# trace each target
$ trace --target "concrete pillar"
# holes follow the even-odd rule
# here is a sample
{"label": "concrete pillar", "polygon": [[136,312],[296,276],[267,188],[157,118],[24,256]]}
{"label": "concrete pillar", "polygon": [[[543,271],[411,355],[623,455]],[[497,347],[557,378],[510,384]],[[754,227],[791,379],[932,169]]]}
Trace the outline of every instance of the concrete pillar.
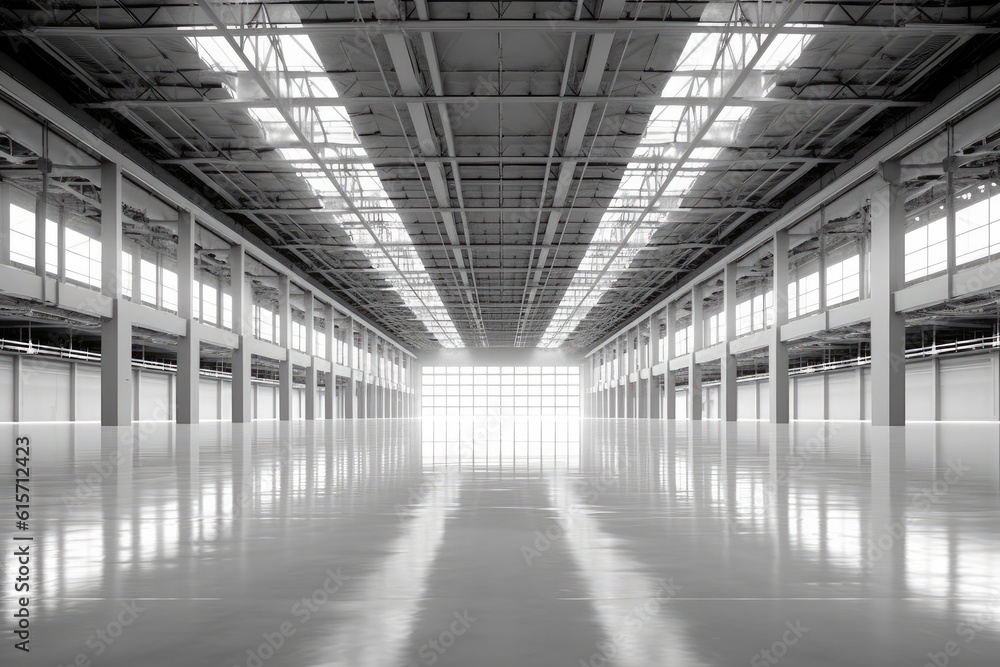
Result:
{"label": "concrete pillar", "polygon": [[314,298],[311,291],[306,290],[303,297],[306,344],[306,353],[309,359],[307,369],[306,367],[304,418],[308,420],[315,420],[316,414],[317,371],[315,361],[316,352],[315,347],[315,325]]}
{"label": "concrete pillar", "polygon": [[871,219],[871,247],[870,278],[871,300],[871,338],[872,424],[887,426],[903,425],[905,421],[905,320],[903,315],[896,312],[893,293],[904,286],[904,245],[905,225],[904,208],[905,188],[899,183],[888,183],[872,195],[870,211]]}
{"label": "concrete pillar", "polygon": [[10,264],[10,186],[6,183],[0,183],[0,263],[5,264]]}
{"label": "concrete pillar", "polygon": [[689,343],[690,362],[689,366],[688,401],[688,420],[693,421],[700,421],[702,417],[703,402],[702,397],[702,374],[700,366],[696,362],[697,351],[703,348],[704,340],[704,333],[703,290],[701,285],[695,285],[692,289],[692,320],[691,337]]}
{"label": "concrete pillar", "polygon": [[664,376],[663,413],[665,419],[676,420],[676,377],[670,369],[670,361],[675,357],[676,307],[674,303],[669,303],[667,306],[665,323],[666,327],[665,356],[664,361],[667,367]]}
{"label": "concrete pillar", "polygon": [[57,238],[57,253],[56,257],[57,267],[56,273],[59,281],[65,281],[66,277],[66,217],[64,207],[59,207],[58,215]]}
{"label": "concrete pillar", "polygon": [[49,178],[48,170],[44,170],[42,174],[42,181],[41,188],[36,200],[35,213],[35,274],[41,276],[46,276],[46,242]]}
{"label": "concrete pillar", "polygon": [[252,407],[251,374],[252,360],[250,350],[250,344],[253,334],[251,318],[250,295],[251,291],[245,277],[246,255],[242,244],[232,245],[229,256],[230,278],[232,297],[232,309],[233,331],[238,337],[237,347],[233,350],[232,365],[232,422],[237,423],[247,423],[253,420]]}
{"label": "concrete pillar", "polygon": [[120,282],[122,239],[121,210],[121,171],[117,164],[105,162],[102,167],[101,210],[102,293],[114,300],[112,319],[102,322],[101,335],[101,425],[112,426],[131,425],[132,378],[131,373],[131,322],[122,309]]}
{"label": "concrete pillar", "polygon": [[774,308],[773,325],[770,330],[769,353],[770,422],[778,424],[787,424],[789,420],[789,403],[788,346],[781,338],[781,328],[788,320],[788,278],[789,274],[788,259],[789,240],[787,232],[781,230],[775,234],[772,244],[773,258],[773,298]]}
{"label": "concrete pillar", "polygon": [[175,415],[178,424],[195,424],[199,423],[200,343],[197,326],[193,314],[194,253],[196,224],[190,212],[183,210],[178,210],[178,237],[177,260],[178,292],[178,316],[185,320],[186,334],[178,342],[175,401]]}
{"label": "concrete pillar", "polygon": [[722,343],[724,347],[721,363],[720,408],[720,421],[737,421],[737,368],[736,357],[729,351],[730,342],[735,339],[735,321],[737,262],[730,262],[725,267],[723,277],[724,306],[723,310],[725,322],[724,336]]}
{"label": "concrete pillar", "polygon": [[279,362],[279,386],[278,397],[279,421],[287,421],[291,419],[291,406],[293,365],[291,359],[291,319],[290,296],[290,282],[287,275],[280,275],[279,280],[278,312],[280,319],[280,344],[283,349],[283,357]]}
{"label": "concrete pillar", "polygon": [[78,385],[78,362],[70,362],[69,367],[69,418],[72,423],[78,421],[78,403],[77,399]]}
{"label": "concrete pillar", "polygon": [[330,369],[325,376],[326,388],[324,398],[324,416],[326,420],[336,419],[336,375],[334,370],[336,361],[335,354],[335,319],[336,311],[332,305],[328,304],[324,308],[325,330],[325,356],[330,364]]}

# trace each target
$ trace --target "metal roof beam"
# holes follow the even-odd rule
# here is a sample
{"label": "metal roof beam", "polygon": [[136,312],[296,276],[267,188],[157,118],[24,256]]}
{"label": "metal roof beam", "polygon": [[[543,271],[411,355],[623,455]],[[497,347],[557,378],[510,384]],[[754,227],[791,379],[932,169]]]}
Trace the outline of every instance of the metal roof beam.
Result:
{"label": "metal roof beam", "polygon": [[[305,35],[322,37],[337,36],[352,38],[360,34],[387,34],[497,32],[582,32],[595,34],[654,33],[665,35],[680,35],[720,33],[729,34],[766,35],[771,32],[771,25],[734,25],[685,19],[572,20],[526,19],[455,19],[448,20],[406,21],[402,20],[309,22],[283,25],[254,26],[250,25],[221,27],[204,22],[181,25],[129,27],[125,28],[72,25],[44,25],[0,31],[3,37],[20,37],[28,39],[110,37],[114,38],[215,37],[265,37]],[[917,22],[891,25],[809,22],[781,26],[781,34],[836,35],[921,36],[931,34],[996,34],[1000,29],[987,23],[928,23]]]}
{"label": "metal roof beam", "polygon": [[[238,109],[292,107],[350,107],[380,104],[423,105],[434,104],[467,104],[472,100],[480,104],[556,104],[560,103],[593,104],[597,103],[665,105],[693,107],[717,104],[723,99],[715,96],[683,97],[659,97],[654,95],[588,94],[559,96],[555,95],[424,95],[408,92],[403,95],[390,96],[322,97],[295,100],[253,99],[184,99],[180,100],[144,99],[118,99],[80,104],[80,108],[117,110],[141,108],[196,109]],[[923,106],[924,101],[891,100],[879,98],[778,98],[746,96],[733,98],[727,102],[732,105],[758,107],[787,106],[806,106],[835,107],[848,106],[899,107],[906,108]]]}

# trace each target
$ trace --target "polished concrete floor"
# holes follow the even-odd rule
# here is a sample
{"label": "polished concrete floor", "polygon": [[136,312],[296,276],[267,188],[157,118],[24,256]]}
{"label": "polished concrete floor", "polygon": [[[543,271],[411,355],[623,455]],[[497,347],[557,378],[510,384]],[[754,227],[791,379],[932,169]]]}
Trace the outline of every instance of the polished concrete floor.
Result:
{"label": "polished concrete floor", "polygon": [[[394,420],[182,427],[142,422],[130,429],[44,424],[0,425],[0,438],[12,444],[0,465],[5,492],[0,579],[5,635],[0,664],[59,665],[309,667],[672,665],[991,665],[1000,664],[1000,425],[921,424],[880,430],[856,423],[803,422],[774,429],[765,424],[673,423],[638,420],[492,420]],[[16,609],[14,536],[32,536],[30,655],[17,653],[7,628]],[[13,439],[19,434],[31,437],[30,530],[15,531],[13,516]]]}

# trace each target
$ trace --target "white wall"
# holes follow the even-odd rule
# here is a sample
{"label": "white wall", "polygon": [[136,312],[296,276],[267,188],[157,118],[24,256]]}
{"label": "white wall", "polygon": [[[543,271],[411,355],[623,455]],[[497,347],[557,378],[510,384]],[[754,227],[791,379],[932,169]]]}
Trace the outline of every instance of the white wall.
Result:
{"label": "white wall", "polygon": [[941,358],[940,363],[939,389],[941,420],[983,420],[992,417],[996,419],[995,411],[998,386],[995,363],[987,354],[954,358]]}
{"label": "white wall", "polygon": [[[906,368],[907,391],[906,401],[907,419],[911,421],[1000,421],[1000,352],[994,351],[959,356],[910,361]],[[871,411],[870,372],[869,368],[852,368],[793,377],[790,386],[790,414],[794,420],[869,420]],[[740,381],[737,391],[737,415],[740,420],[767,420],[769,416],[769,386],[766,380]],[[718,419],[718,384],[703,386],[703,419]],[[679,388],[676,395],[677,419],[687,419],[687,390]]]}
{"label": "white wall", "polygon": [[[19,410],[20,421],[72,421],[74,401],[77,421],[99,421],[101,410],[100,366],[92,363],[76,362],[76,385],[73,393],[71,378],[73,362],[44,357],[0,355],[0,422],[13,422]],[[133,391],[138,390],[137,420],[164,420],[173,418],[175,374],[165,371],[135,368],[133,372]],[[232,413],[232,387],[229,379],[201,377],[199,384],[200,421],[230,420]],[[277,419],[277,386],[253,384],[253,415],[257,419]],[[293,419],[304,419],[304,388],[296,387],[293,391]],[[317,388],[316,418],[324,419],[323,388]],[[14,368],[20,364],[19,383],[15,383]]]}

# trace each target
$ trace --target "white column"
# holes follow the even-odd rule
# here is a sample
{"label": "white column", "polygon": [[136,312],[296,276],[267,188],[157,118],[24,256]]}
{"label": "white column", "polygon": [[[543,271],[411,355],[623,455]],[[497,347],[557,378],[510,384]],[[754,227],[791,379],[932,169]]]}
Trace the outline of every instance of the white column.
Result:
{"label": "white column", "polygon": [[36,199],[35,214],[35,274],[41,276],[46,276],[46,237],[49,177],[48,170],[44,170],[42,174],[42,184],[40,192]]}
{"label": "white column", "polygon": [[736,331],[735,320],[737,262],[730,262],[725,267],[723,277],[723,309],[725,324],[724,334],[722,343],[724,347],[721,359],[720,410],[720,420],[725,421],[737,421],[737,368],[736,357],[730,353],[730,342],[734,340]]}
{"label": "white column", "polygon": [[291,419],[292,374],[293,370],[291,359],[291,319],[290,296],[290,283],[287,275],[280,275],[279,282],[278,312],[280,317],[280,334],[279,338],[283,356],[279,363],[279,389],[278,396],[279,420],[286,421]]}
{"label": "white column", "polygon": [[5,264],[10,264],[10,186],[6,183],[0,183],[0,263]]}
{"label": "white column", "polygon": [[346,340],[346,349],[347,357],[345,361],[349,371],[349,377],[345,394],[345,419],[357,419],[356,402],[356,384],[355,377],[357,372],[355,369],[356,348],[354,342],[354,323],[353,319],[349,319],[347,323]]}
{"label": "white column", "polygon": [[872,424],[889,426],[905,424],[905,320],[903,315],[895,311],[894,293],[904,285],[904,246],[905,224],[904,211],[905,189],[901,184],[888,183],[872,195],[871,206],[871,334]]}
{"label": "white column", "polygon": [[312,291],[306,290],[303,296],[304,316],[306,343],[306,353],[309,359],[306,369],[304,417],[307,420],[316,420],[316,393],[317,389],[315,357],[315,324],[314,299]]}
{"label": "white column", "polygon": [[788,264],[788,254],[789,244],[787,231],[780,231],[775,234],[772,244],[773,258],[773,298],[774,308],[773,325],[770,330],[769,359],[770,422],[780,424],[787,424],[789,420],[789,401],[788,352],[787,344],[781,340],[781,328],[788,320],[787,288],[789,271]]}
{"label": "white column", "polygon": [[336,361],[335,354],[335,308],[330,304],[326,304],[324,308],[325,330],[325,355],[330,364],[330,369],[326,374],[326,388],[324,398],[324,416],[326,420],[336,419],[336,374],[334,370]]}
{"label": "white column", "polygon": [[700,366],[696,363],[696,354],[698,350],[702,349],[704,341],[704,333],[703,290],[701,285],[695,285],[692,289],[692,326],[689,350],[690,356],[688,392],[688,419],[694,421],[700,421],[702,417],[703,402],[702,397],[702,375]]}
{"label": "white column", "polygon": [[229,256],[230,278],[232,297],[232,309],[233,333],[238,335],[237,347],[233,350],[232,363],[232,422],[237,423],[252,422],[251,360],[250,345],[253,335],[253,328],[251,320],[251,291],[245,277],[246,255],[242,244],[232,245]]}
{"label": "white column", "polygon": [[122,310],[120,283],[122,239],[121,210],[121,172],[117,164],[106,162],[102,166],[101,209],[102,293],[114,299],[112,317],[101,324],[101,422],[107,426],[131,425],[132,380],[131,365],[131,323],[128,317]]}
{"label": "white column", "polygon": [[663,413],[665,419],[672,420],[676,419],[676,377],[670,369],[670,363],[675,355],[676,309],[675,303],[669,303],[666,310],[665,325],[666,325],[665,356],[664,361],[667,367],[664,374],[664,394],[663,398],[664,406]]}
{"label": "white column", "polygon": [[196,223],[189,211],[178,210],[177,278],[178,282],[178,316],[185,320],[186,334],[178,341],[177,364],[177,379],[175,397],[176,403],[175,411],[177,424],[195,424],[199,422],[200,342],[197,327],[193,315],[194,252]]}

